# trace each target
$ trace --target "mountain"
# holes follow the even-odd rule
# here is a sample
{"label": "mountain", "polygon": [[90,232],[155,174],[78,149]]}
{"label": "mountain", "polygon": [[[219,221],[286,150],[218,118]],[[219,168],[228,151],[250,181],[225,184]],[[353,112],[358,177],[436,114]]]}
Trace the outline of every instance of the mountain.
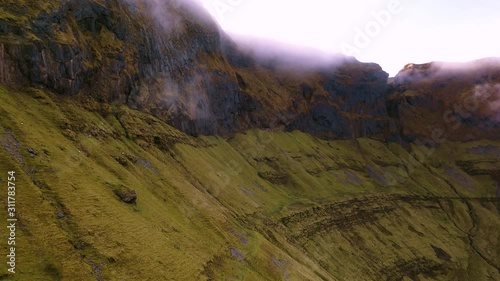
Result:
{"label": "mountain", "polygon": [[[341,56],[320,57],[316,54],[256,49],[232,40],[197,5],[184,1],[69,0],[37,2],[9,1],[0,3],[0,182],[6,189],[0,197],[1,205],[8,205],[9,171],[15,171],[16,197],[15,275],[1,267],[0,279],[15,280],[500,280],[498,253],[500,177],[499,59],[491,58],[463,64],[436,62],[422,65],[410,64],[391,80],[379,65]],[[12,253],[6,230],[1,248],[4,255]],[[9,210],[2,207],[0,217],[7,218]]]}

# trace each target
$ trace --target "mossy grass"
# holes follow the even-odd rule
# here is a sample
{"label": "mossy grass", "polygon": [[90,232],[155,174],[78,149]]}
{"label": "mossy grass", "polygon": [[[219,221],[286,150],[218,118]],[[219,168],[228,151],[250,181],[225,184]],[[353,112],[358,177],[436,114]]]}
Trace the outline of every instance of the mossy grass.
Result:
{"label": "mossy grass", "polygon": [[[300,132],[247,131],[228,140],[216,136],[191,137],[153,117],[118,104],[104,106],[83,96],[63,97],[38,89],[10,89],[1,87],[0,95],[0,174],[12,169],[17,171],[19,228],[18,233],[18,272],[12,280],[121,280],[125,279],[222,280],[357,280],[361,275],[376,279],[408,277],[395,264],[403,265],[409,270],[443,268],[434,272],[442,280],[464,275],[471,279],[498,278],[498,272],[489,264],[496,261],[490,245],[495,245],[499,226],[498,212],[495,206],[495,180],[492,176],[498,169],[498,158],[480,154],[500,146],[497,142],[445,143],[420,162],[409,161],[412,152],[423,148],[415,145],[405,147],[370,139],[328,141]],[[137,192],[137,200],[132,205],[122,201],[116,190]],[[6,217],[5,208],[0,208],[0,217]],[[485,262],[481,255],[491,258]]]}

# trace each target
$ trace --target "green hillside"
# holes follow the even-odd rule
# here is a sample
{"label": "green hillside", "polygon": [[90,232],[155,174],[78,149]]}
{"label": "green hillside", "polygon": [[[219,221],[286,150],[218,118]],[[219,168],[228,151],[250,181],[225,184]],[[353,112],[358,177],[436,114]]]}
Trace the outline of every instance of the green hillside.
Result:
{"label": "green hillside", "polygon": [[[7,280],[499,280],[499,229],[498,202],[500,161],[498,141],[447,142],[436,149],[376,141],[369,139],[327,141],[296,131],[251,130],[230,138],[189,136],[153,117],[119,104],[98,103],[84,95],[66,97],[35,89],[0,88],[0,163],[1,205],[7,205],[7,171],[16,170],[17,200],[16,274],[11,274],[2,265],[0,279]],[[7,232],[4,228],[1,247],[4,258],[8,251]],[[0,218],[7,218],[6,208],[1,208]]]}

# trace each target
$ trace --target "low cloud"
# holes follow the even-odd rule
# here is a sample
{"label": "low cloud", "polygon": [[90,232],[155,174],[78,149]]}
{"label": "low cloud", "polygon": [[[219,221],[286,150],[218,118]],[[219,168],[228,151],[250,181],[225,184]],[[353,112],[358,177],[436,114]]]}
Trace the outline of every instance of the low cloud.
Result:
{"label": "low cloud", "polygon": [[155,21],[155,23],[162,27],[163,31],[166,33],[180,33],[184,30],[186,21],[191,20],[205,20],[210,19],[210,15],[208,13],[203,7],[199,0],[122,0],[132,7],[134,11],[145,12],[147,16],[151,16]]}
{"label": "low cloud", "polygon": [[323,51],[312,47],[289,44],[265,38],[261,38],[234,34],[229,34],[238,47],[239,51],[251,58],[261,65],[267,67],[283,70],[292,70],[299,73],[338,66],[346,62],[355,60],[355,58],[346,56],[342,54]]}
{"label": "low cloud", "polygon": [[488,115],[493,120],[500,123],[500,84],[482,84],[484,85],[479,85],[474,88],[474,97],[478,100],[485,102],[489,111],[490,112],[482,112]]}

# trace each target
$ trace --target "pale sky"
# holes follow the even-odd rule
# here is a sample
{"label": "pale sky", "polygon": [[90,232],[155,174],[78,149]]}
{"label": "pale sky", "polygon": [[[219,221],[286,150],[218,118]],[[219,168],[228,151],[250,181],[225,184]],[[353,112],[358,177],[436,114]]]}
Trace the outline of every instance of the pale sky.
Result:
{"label": "pale sky", "polygon": [[358,0],[200,0],[227,33],[265,38],[296,45],[316,48],[329,52],[340,52],[349,54],[364,62],[375,62],[381,65],[393,77],[406,63],[423,63],[433,61],[451,61],[455,62],[466,61],[487,57],[500,57],[500,1],[494,0]]}

